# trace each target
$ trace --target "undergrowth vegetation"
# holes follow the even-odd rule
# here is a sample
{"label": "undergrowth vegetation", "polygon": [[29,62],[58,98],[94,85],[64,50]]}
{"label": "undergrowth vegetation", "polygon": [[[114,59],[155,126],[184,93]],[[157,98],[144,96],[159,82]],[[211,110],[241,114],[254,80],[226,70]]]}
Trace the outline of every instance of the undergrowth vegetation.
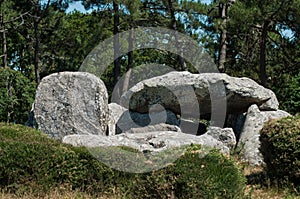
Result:
{"label": "undergrowth vegetation", "polygon": [[[229,157],[223,155],[218,150],[208,149],[199,145],[192,145],[182,148],[167,150],[154,158],[147,153],[143,153],[129,147],[119,147],[87,149],[83,147],[74,147],[49,138],[44,134],[31,128],[19,125],[0,123],[0,189],[3,197],[14,196],[33,198],[37,197],[41,198],[46,197],[51,198],[53,194],[66,199],[67,195],[82,198],[196,198],[295,198],[299,195],[300,167],[300,116],[285,118],[268,122],[261,131],[262,151],[266,164],[266,168],[255,169],[249,172],[248,166],[234,160],[235,156]],[[128,173],[113,169],[106,165],[105,161],[113,162],[117,168],[136,166],[144,166],[146,171],[148,165],[158,164],[160,158],[164,159],[166,166],[162,168],[158,168],[150,172],[136,173]],[[179,155],[175,162],[168,163],[174,154]],[[97,154],[101,154],[104,159],[97,161]],[[126,153],[130,153],[129,159],[124,158]],[[204,156],[202,151],[206,151]]]}
{"label": "undergrowth vegetation", "polygon": [[268,175],[272,183],[278,185],[279,187],[283,187],[287,185],[292,186],[299,194],[300,190],[300,116],[296,117],[287,117],[282,119],[269,121],[264,127],[261,132],[261,151],[264,157],[264,161],[266,162],[267,170]]}
{"label": "undergrowth vegetation", "polygon": [[112,174],[111,170],[100,163],[91,156],[85,148],[77,148],[64,145],[57,141],[50,139],[45,135],[40,132],[34,130],[20,125],[6,125],[0,124],[0,184],[1,188],[5,188],[12,192],[25,192],[29,190],[40,192],[45,192],[57,186],[63,185],[70,186],[74,189],[97,190],[103,191],[102,188],[106,186],[107,181]]}
{"label": "undergrowth vegetation", "polygon": [[66,187],[72,190],[77,190],[95,196],[100,196],[110,194],[117,194],[124,198],[239,198],[244,197],[244,191],[246,179],[232,159],[223,155],[216,150],[212,150],[204,157],[199,154],[202,146],[194,145],[188,147],[183,155],[172,164],[164,168],[152,172],[137,174],[118,171],[110,168],[94,158],[86,148],[72,146],[63,144],[56,140],[50,139],[45,135],[33,129],[18,125],[0,123],[0,188],[5,191],[19,195],[25,194],[29,192],[40,196],[59,187]]}

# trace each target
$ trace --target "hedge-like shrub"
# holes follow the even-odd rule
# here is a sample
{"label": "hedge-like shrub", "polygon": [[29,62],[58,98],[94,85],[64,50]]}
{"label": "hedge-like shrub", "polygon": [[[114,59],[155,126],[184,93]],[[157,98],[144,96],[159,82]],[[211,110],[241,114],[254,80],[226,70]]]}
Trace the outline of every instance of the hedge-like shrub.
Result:
{"label": "hedge-like shrub", "polygon": [[267,123],[262,129],[260,138],[261,142],[261,147],[260,149],[264,157],[270,179],[274,182],[279,182],[279,186],[287,182],[291,182],[298,186],[300,185],[300,121],[300,117],[287,117],[277,120],[272,120]]}
{"label": "hedge-like shrub", "polygon": [[[99,196],[104,194],[116,193],[124,198],[219,198],[240,198],[243,196],[246,179],[239,170],[234,161],[229,158],[222,155],[219,151],[215,150],[207,149],[198,145],[194,146],[189,146],[183,155],[172,164],[162,169],[142,174],[127,173],[111,169],[93,157],[91,153],[87,149],[80,147],[73,147],[69,145],[63,144],[59,141],[49,138],[44,134],[33,129],[25,126],[0,123],[0,189],[8,190],[12,192],[20,194],[29,191],[40,195],[56,187],[66,186],[74,189],[78,189],[92,195]],[[147,155],[137,151],[126,147],[120,147],[120,149],[129,151],[137,154],[142,160],[147,159]],[[182,152],[182,148],[177,150],[173,149],[165,152],[162,157],[166,158],[168,154],[172,156],[177,151]],[[122,164],[128,164],[123,159],[122,152],[120,157],[114,157]],[[203,150],[209,153],[203,157]],[[103,150],[108,152],[114,148]],[[112,153],[107,153],[110,157]]]}
{"label": "hedge-like shrub", "polygon": [[0,188],[7,189],[12,192],[20,192],[20,190],[38,192],[46,192],[61,185],[67,185],[73,189],[102,191],[106,191],[107,187],[106,183],[112,175],[113,171],[109,168],[103,165],[92,156],[86,148],[77,148],[65,145],[56,140],[50,139],[46,135],[31,128],[19,125],[10,125],[0,123]]}
{"label": "hedge-like shrub", "polygon": [[129,198],[171,198],[190,199],[213,198],[243,198],[246,180],[244,175],[240,171],[233,160],[227,157],[224,157],[218,150],[212,150],[205,156],[200,152],[203,148],[202,146],[196,145],[188,148],[184,155],[174,162],[174,164],[157,171],[151,173],[141,174],[133,180],[129,189],[127,196]]}

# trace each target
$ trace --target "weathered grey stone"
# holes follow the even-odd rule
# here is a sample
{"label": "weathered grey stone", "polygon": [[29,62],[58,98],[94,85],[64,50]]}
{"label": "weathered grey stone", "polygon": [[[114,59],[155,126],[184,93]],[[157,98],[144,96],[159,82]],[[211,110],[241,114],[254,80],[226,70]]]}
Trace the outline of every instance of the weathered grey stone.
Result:
{"label": "weathered grey stone", "polygon": [[[158,103],[166,109],[170,110],[176,114],[180,114],[182,109],[191,113],[197,112],[197,103],[199,103],[200,113],[202,115],[212,114],[211,96],[214,96],[213,99],[215,103],[222,100],[227,100],[227,114],[235,113],[241,113],[246,112],[249,106],[256,103],[262,110],[278,110],[278,102],[276,96],[272,91],[261,86],[254,81],[248,78],[243,78],[231,77],[223,73],[211,73],[193,74],[186,72],[172,72],[167,74],[142,81],[127,91],[121,98],[121,105],[132,111],[143,113],[148,112],[149,108]],[[225,91],[221,86],[225,87]]]}
{"label": "weathered grey stone", "polygon": [[259,165],[263,164],[263,159],[262,155],[259,150],[260,146],[259,135],[260,137],[260,131],[263,127],[266,122],[272,119],[280,118],[289,116],[290,114],[286,112],[281,110],[275,111],[260,111],[257,105],[251,105],[253,106],[249,107],[243,129],[238,143],[238,147],[242,150],[242,156],[245,161],[249,162],[250,165]]}
{"label": "weathered grey stone", "polygon": [[225,128],[215,127],[211,126],[206,133],[206,134],[211,136],[217,140],[221,142],[230,149],[233,149],[236,145],[236,137],[234,133],[232,128]]}
{"label": "weathered grey stone", "polygon": [[[121,133],[129,130],[133,128],[138,128],[155,125],[158,124],[164,124],[162,123],[179,126],[179,122],[175,114],[168,110],[163,110],[162,112],[160,108],[158,113],[150,110],[150,113],[143,114],[135,112],[128,111],[128,110],[124,112],[123,113],[117,122],[116,127],[116,134],[120,134]],[[155,131],[160,131],[165,128],[160,128]],[[159,127],[161,126],[156,126]]]}
{"label": "weathered grey stone", "polygon": [[206,127],[204,124],[181,118],[178,119],[176,115],[172,112],[168,110],[164,110],[156,109],[156,110],[161,112],[155,112],[152,107],[150,114],[145,114],[134,112],[129,111],[125,108],[115,103],[108,104],[110,113],[108,125],[109,131],[109,135],[120,134],[126,132],[138,133],[142,132],[165,131],[174,131],[181,132],[194,135],[203,135],[206,131]]}
{"label": "weathered grey stone", "polygon": [[98,78],[92,74],[80,72],[62,72],[60,73],[56,73],[43,78],[37,89],[34,105],[34,115],[40,130],[52,137],[60,139],[67,135],[76,134],[88,134],[105,135],[107,126],[108,114],[108,96],[106,88],[103,82]]}
{"label": "weathered grey stone", "polygon": [[201,135],[205,134],[207,130],[207,126],[205,124],[201,123],[200,123],[198,119],[195,120],[189,119],[180,118],[180,128],[183,133],[195,135]]}
{"label": "weathered grey stone", "polygon": [[155,132],[162,131],[166,131],[181,132],[181,129],[177,126],[163,123],[159,123],[161,124],[150,125],[143,127],[136,128],[132,128],[126,131],[125,133],[133,133],[131,134],[140,133]]}
{"label": "weathered grey stone", "polygon": [[119,146],[120,144],[117,140],[117,143],[113,138],[114,136],[95,135],[81,135],[78,134],[74,135],[66,135],[62,140],[63,143],[70,144],[77,147],[79,146],[92,147],[96,147],[101,146],[105,147],[112,146]]}
{"label": "weathered grey stone", "polygon": [[223,143],[215,139],[211,135],[206,135],[198,136],[186,134],[178,132],[168,131],[161,131],[157,132],[137,133],[138,134],[130,133],[125,133],[113,136],[109,136],[83,135],[69,135],[64,137],[63,140],[64,143],[71,144],[75,146],[97,147],[118,146],[127,146],[136,149],[140,151],[159,152],[163,150],[192,144],[199,144],[219,149],[224,153],[229,154],[230,151],[228,147],[224,146]]}
{"label": "weathered grey stone", "polygon": [[109,111],[108,128],[108,134],[109,136],[117,134],[116,133],[116,125],[118,121],[123,114],[124,112],[128,111],[127,109],[115,103],[110,103],[108,106]]}

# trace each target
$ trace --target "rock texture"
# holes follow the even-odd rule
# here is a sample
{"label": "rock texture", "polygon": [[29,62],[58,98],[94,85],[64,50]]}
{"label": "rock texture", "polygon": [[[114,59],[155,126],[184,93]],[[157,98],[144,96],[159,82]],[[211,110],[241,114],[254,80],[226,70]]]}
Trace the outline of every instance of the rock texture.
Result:
{"label": "rock texture", "polygon": [[230,149],[233,149],[236,145],[236,137],[232,128],[226,128],[214,127],[210,127],[206,133],[206,134],[211,136],[217,140],[221,142],[227,147]]}
{"label": "rock texture", "polygon": [[42,80],[38,87],[36,94],[34,105],[34,115],[40,130],[52,137],[60,139],[67,135],[78,134],[86,134],[105,135],[108,121],[108,96],[106,88],[103,82],[98,78],[92,74],[80,72],[62,72],[53,74],[42,79]]}
{"label": "rock texture", "polygon": [[127,109],[115,103],[110,103],[108,106],[109,111],[108,128],[108,136],[115,135],[117,131],[116,130],[116,125],[118,121],[123,114],[124,112],[128,111]]}
{"label": "rock texture", "polygon": [[199,103],[200,111],[201,115],[211,114],[212,110],[211,101],[212,99],[216,103],[227,100],[227,114],[235,113],[241,113],[246,112],[249,106],[253,104],[257,104],[261,110],[278,110],[278,102],[276,96],[272,91],[261,86],[254,81],[248,78],[241,78],[231,77],[223,73],[213,73],[193,74],[186,72],[173,72],[146,80],[140,82],[125,93],[121,98],[121,105],[132,111],[143,113],[148,112],[149,108],[155,104],[159,104],[177,114],[181,114],[181,109],[191,109],[189,110],[184,110],[192,113],[196,111],[197,103]]}
{"label": "rock texture", "polygon": [[224,146],[224,144],[211,136],[206,134],[201,136],[190,135],[178,132],[166,131],[160,131],[156,132],[136,133],[138,134],[130,133],[124,133],[119,135],[111,136],[80,135],[70,135],[63,138],[63,142],[75,146],[97,147],[102,146],[102,147],[115,146],[126,146],[142,151],[159,152],[166,149],[187,145],[194,144],[199,144],[211,147],[220,149],[224,153],[229,154],[230,151],[228,147]]}
{"label": "rock texture", "polygon": [[143,127],[136,128],[132,128],[126,131],[125,133],[133,133],[131,134],[142,133],[153,132],[164,131],[181,132],[182,132],[180,128],[178,126],[166,124],[164,123],[159,123],[161,124],[150,125]]}
{"label": "rock texture", "polygon": [[[192,74],[188,72],[171,72],[167,74],[142,81],[127,91],[121,98],[121,106],[114,103],[108,105],[108,95],[104,83],[98,78],[92,74],[79,72],[63,72],[50,75],[42,80],[37,90],[31,121],[37,121],[38,128],[50,136],[58,139],[62,139],[64,143],[80,146],[92,147],[125,146],[131,147],[141,151],[159,152],[171,148],[194,144],[199,144],[219,149],[223,152],[229,154],[231,149],[235,147],[238,140],[238,147],[242,149],[243,158],[252,165],[259,165],[264,162],[259,150],[260,144],[259,139],[260,131],[263,127],[264,123],[272,119],[290,116],[285,112],[278,109],[278,102],[274,93],[270,90],[259,85],[251,79],[231,77],[225,74],[214,73]],[[226,125],[233,128],[208,127],[198,120],[211,116],[210,123],[216,126],[223,125],[226,117]],[[224,118],[222,123],[217,121],[213,114]]]}
{"label": "rock texture", "polygon": [[259,150],[260,144],[259,138],[260,134],[260,131],[263,127],[266,122],[272,119],[275,119],[290,116],[290,114],[286,112],[281,110],[275,111],[260,111],[257,105],[252,105],[248,110],[243,128],[240,137],[238,144],[238,146],[242,151],[242,156],[245,161],[249,162],[250,165],[261,165],[263,162],[263,157]]}
{"label": "rock texture", "polygon": [[[119,133],[125,132],[133,128],[139,128],[153,125],[162,124],[167,124],[179,126],[179,121],[174,113],[168,110],[163,110],[159,109],[158,112],[151,111],[147,113],[142,114],[137,112],[132,112],[127,110],[123,112],[116,124],[116,134],[121,134]],[[163,130],[162,129],[162,128],[157,129],[157,131]]]}

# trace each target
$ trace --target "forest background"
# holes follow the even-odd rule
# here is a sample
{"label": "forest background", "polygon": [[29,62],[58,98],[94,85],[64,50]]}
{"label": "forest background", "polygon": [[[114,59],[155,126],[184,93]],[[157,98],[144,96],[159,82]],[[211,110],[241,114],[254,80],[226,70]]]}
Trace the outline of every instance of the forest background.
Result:
{"label": "forest background", "polygon": [[[97,44],[121,32],[131,30],[134,37],[134,28],[141,27],[163,27],[178,31],[195,40],[213,59],[220,72],[239,77],[249,77],[275,92],[280,103],[280,108],[294,114],[300,114],[300,0],[289,0],[285,1],[273,0],[264,1],[258,0],[216,0],[210,1],[176,0],[88,0],[84,1],[78,0],[0,0],[0,47],[1,51],[0,74],[0,121],[25,124],[34,99],[37,86],[42,78],[52,73],[63,71],[77,71],[86,57]],[[165,64],[179,71],[186,70],[193,72],[190,65],[182,56],[173,54],[169,52],[155,49],[133,50],[117,58],[106,70],[102,77],[110,93],[118,79],[127,71],[148,63]],[[69,10],[75,3],[84,5],[85,11]],[[118,41],[114,40],[115,54],[119,49]]]}

